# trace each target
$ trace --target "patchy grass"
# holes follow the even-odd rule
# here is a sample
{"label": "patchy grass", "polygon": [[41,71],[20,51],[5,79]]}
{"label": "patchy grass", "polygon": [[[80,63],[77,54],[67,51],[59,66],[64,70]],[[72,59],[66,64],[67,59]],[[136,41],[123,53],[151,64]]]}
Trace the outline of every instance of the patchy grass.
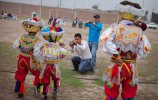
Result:
{"label": "patchy grass", "polygon": [[96,81],[95,79],[95,84],[100,85],[98,86],[103,86],[104,84],[103,80],[101,79],[97,79]]}
{"label": "patchy grass", "polygon": [[[60,87],[62,92],[60,92],[61,97],[60,95],[61,100],[64,100],[61,98],[64,98],[65,100],[69,100],[71,99],[66,99],[67,98],[72,98],[66,95],[67,91],[70,92],[66,89],[70,89],[71,87],[71,90],[78,91],[82,88],[84,88],[84,83],[80,80],[76,78],[76,72],[70,71],[70,69],[65,66],[68,66],[68,63],[67,65],[64,61],[64,63],[60,63],[59,65],[62,75],[61,83],[61,87]],[[4,42],[0,42],[0,71],[5,71],[14,72],[16,68],[17,63],[15,62],[17,61],[16,58],[17,58],[16,55],[17,55],[19,51],[12,48],[12,44],[10,43]],[[27,81],[25,82],[30,84],[26,84],[26,89],[27,87],[26,91],[25,98],[30,98],[30,100],[35,100],[37,99],[33,99],[32,94],[29,93],[32,93],[32,82],[34,77],[29,75],[28,75],[26,80]],[[1,73],[1,76],[5,78],[10,80],[10,82],[7,81],[9,80],[6,80],[8,84],[9,83],[11,83],[6,85],[9,87],[6,91],[6,92],[13,91],[12,89],[13,89],[15,81],[14,80],[12,77],[15,75],[13,73],[10,77],[10,73],[6,72],[8,73]],[[5,86],[6,83],[2,80],[0,80],[0,83],[2,83],[2,86]],[[50,84],[51,88],[53,88],[53,84]],[[14,95],[12,92],[10,95]],[[13,97],[16,98],[16,95]],[[65,67],[62,66],[64,65]]]}
{"label": "patchy grass", "polygon": [[[13,71],[16,67],[16,55],[18,54],[18,50],[16,50],[12,48],[12,44],[10,43],[4,42],[0,42],[0,64],[1,68],[0,69],[2,70],[9,71]],[[72,71],[69,70],[71,69],[66,68],[65,64],[66,63],[63,63],[59,64],[62,75],[61,85],[61,87],[63,83],[64,84],[67,86],[76,87],[78,88],[84,86],[84,85],[80,80],[75,77],[75,75],[76,73]],[[64,65],[65,67],[61,67]],[[13,66],[12,67],[12,68],[9,67]]]}
{"label": "patchy grass", "polygon": [[3,70],[12,70],[16,68],[16,59],[17,57],[16,56],[18,52],[18,51],[12,48],[12,44],[10,43],[4,42],[0,42],[0,59],[1,57],[0,62],[0,69]]}
{"label": "patchy grass", "polygon": [[157,63],[158,59],[158,43],[153,43],[152,41],[151,45],[152,43],[152,48],[151,52],[148,56],[144,61],[141,65],[140,63],[139,70],[140,70],[139,73],[140,76],[143,77],[143,81],[144,80],[155,82],[158,82],[157,78],[158,76],[158,72],[157,74],[158,70],[157,68],[158,66],[158,61]]}
{"label": "patchy grass", "polygon": [[[76,87],[74,88],[79,88],[84,87],[84,84],[80,81],[82,80],[77,79],[76,76],[76,72],[72,71],[68,68],[67,69],[65,65],[67,64],[61,62],[60,64],[59,64],[62,75],[61,83],[61,87],[63,83],[64,84],[67,86]],[[63,66],[64,64],[64,68]]]}

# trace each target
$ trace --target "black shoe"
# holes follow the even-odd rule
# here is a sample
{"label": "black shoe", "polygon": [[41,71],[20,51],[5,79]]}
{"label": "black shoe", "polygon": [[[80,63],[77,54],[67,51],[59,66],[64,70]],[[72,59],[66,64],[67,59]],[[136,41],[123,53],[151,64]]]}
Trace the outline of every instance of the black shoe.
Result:
{"label": "black shoe", "polygon": [[92,68],[89,70],[93,73],[95,73],[95,69],[93,68]]}
{"label": "black shoe", "polygon": [[42,100],[47,100],[47,96],[43,96]]}
{"label": "black shoe", "polygon": [[18,94],[18,100],[22,100],[24,96],[23,94]]}

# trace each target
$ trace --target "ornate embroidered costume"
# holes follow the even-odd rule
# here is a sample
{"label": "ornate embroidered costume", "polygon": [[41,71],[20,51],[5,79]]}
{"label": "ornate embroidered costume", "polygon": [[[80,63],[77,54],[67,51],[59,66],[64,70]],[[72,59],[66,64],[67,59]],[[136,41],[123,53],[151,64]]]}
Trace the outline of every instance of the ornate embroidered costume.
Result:
{"label": "ornate embroidered costume", "polygon": [[22,98],[25,91],[24,85],[26,74],[27,76],[28,71],[29,71],[33,74],[34,74],[36,69],[37,69],[36,64],[36,62],[33,55],[35,44],[39,43],[40,41],[41,40],[37,37],[35,37],[36,33],[39,31],[42,26],[42,24],[38,21],[33,20],[33,18],[32,18],[22,21],[22,25],[24,29],[28,32],[28,34],[24,34],[15,41],[13,45],[13,48],[19,49],[20,51],[20,52],[18,56],[18,62],[17,69],[15,74],[15,78],[17,81],[16,80],[15,92],[19,93],[18,98]]}
{"label": "ornate embroidered costume", "polygon": [[60,80],[61,74],[57,64],[58,64],[59,59],[61,59],[65,57],[67,52],[67,50],[63,48],[62,47],[57,45],[57,43],[61,38],[64,32],[64,31],[61,27],[57,27],[53,25],[52,27],[47,27],[42,30],[41,33],[42,34],[44,39],[48,41],[49,43],[44,44],[42,43],[36,45],[34,50],[35,52],[33,54],[35,57],[37,61],[39,66],[43,65],[42,66],[42,70],[41,68],[40,73],[38,73],[35,75],[35,79],[34,83],[37,87],[39,85],[37,84],[42,84],[41,89],[42,95],[43,93],[44,100],[47,98],[48,89],[50,82],[50,76],[54,83],[54,92],[53,92],[55,100],[57,99],[56,94],[57,94],[57,90],[60,84]]}
{"label": "ornate embroidered costume", "polygon": [[[138,73],[136,63],[137,59],[146,57],[149,52],[151,48],[151,46],[146,36],[142,33],[142,29],[133,24],[135,16],[134,15],[137,13],[133,13],[138,9],[133,6],[129,6],[131,5],[135,5],[135,3],[127,2],[128,1],[123,1],[119,10],[121,13],[121,18],[124,19],[117,24],[114,24],[109,28],[103,32],[100,38],[100,40],[104,43],[103,50],[104,51],[112,55],[111,60],[111,65],[107,66],[105,71],[104,74],[103,78],[105,82],[104,86],[105,88],[105,96],[106,94],[105,100],[116,100],[118,96],[119,92],[120,85],[122,85],[122,96],[123,100],[134,100],[134,98],[136,94],[138,78]],[[128,16],[128,13],[130,13],[128,17],[123,16],[122,17],[122,13],[127,15]],[[127,11],[126,11],[126,7],[130,9],[132,9]],[[137,10],[142,11],[142,8]]]}

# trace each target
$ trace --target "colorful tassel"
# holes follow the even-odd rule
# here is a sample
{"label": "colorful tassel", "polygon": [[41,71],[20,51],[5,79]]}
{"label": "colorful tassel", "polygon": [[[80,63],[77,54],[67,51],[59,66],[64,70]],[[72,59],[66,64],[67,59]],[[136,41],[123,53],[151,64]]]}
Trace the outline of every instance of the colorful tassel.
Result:
{"label": "colorful tassel", "polygon": [[107,100],[110,100],[110,98],[111,97],[107,96]]}
{"label": "colorful tassel", "polygon": [[48,93],[49,91],[49,86],[46,86],[46,88],[45,92]]}
{"label": "colorful tassel", "polygon": [[106,94],[104,97],[104,100],[106,100]]}
{"label": "colorful tassel", "polygon": [[109,96],[105,95],[104,98],[104,100],[117,100]]}
{"label": "colorful tassel", "polygon": [[43,88],[44,88],[43,84],[40,88],[40,93],[43,93]]}
{"label": "colorful tassel", "polygon": [[56,86],[59,87],[60,85],[60,80],[57,80],[56,82]]}
{"label": "colorful tassel", "polygon": [[129,83],[131,87],[134,87],[135,85],[136,84],[132,81]]}
{"label": "colorful tassel", "polygon": [[131,100],[134,100],[134,98],[131,98]]}
{"label": "colorful tassel", "polygon": [[21,82],[17,80],[15,86],[14,92],[18,93],[20,89]]}
{"label": "colorful tassel", "polygon": [[25,92],[24,82],[21,82],[20,91],[18,91],[22,94],[26,93]]}
{"label": "colorful tassel", "polygon": [[133,75],[132,76],[132,81],[131,86],[134,87],[135,83],[135,68],[134,64],[131,64],[132,68]]}
{"label": "colorful tassel", "polygon": [[112,86],[111,82],[107,82],[109,83],[107,84],[110,89]]}

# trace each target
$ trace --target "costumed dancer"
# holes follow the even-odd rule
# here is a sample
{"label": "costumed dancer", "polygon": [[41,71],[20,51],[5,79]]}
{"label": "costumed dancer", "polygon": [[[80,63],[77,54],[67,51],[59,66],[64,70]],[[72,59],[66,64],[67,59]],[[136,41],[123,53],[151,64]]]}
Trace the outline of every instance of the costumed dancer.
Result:
{"label": "costumed dancer", "polygon": [[[40,75],[38,72],[35,76],[34,84],[36,87],[37,92],[41,92],[42,94],[43,100],[47,100],[47,94],[49,90],[50,81],[50,77],[54,82],[54,86],[53,95],[54,100],[57,100],[57,91],[60,84],[60,80],[61,74],[57,64],[58,64],[59,59],[61,59],[65,57],[67,53],[67,50],[63,48],[64,44],[61,41],[61,39],[63,35],[64,31],[61,27],[57,27],[55,23],[56,20],[54,20],[53,25],[49,27],[44,28],[41,32],[42,35],[44,39],[48,41],[48,43],[42,44],[43,43],[39,44],[38,43],[35,47],[34,52],[35,59],[37,60],[38,64],[37,66],[41,66],[42,64],[42,69],[40,71]],[[58,47],[58,43],[59,41],[59,45]]]}
{"label": "costumed dancer", "polygon": [[26,75],[27,75],[28,71],[31,71],[29,72],[34,73],[34,70],[38,69],[36,68],[36,64],[35,64],[36,62],[33,56],[33,53],[35,44],[39,43],[40,41],[40,39],[39,38],[34,35],[36,35],[39,30],[40,32],[41,26],[42,28],[42,23],[38,20],[37,15],[37,13],[33,12],[32,14],[32,18],[30,18],[26,20],[22,21],[22,25],[26,32],[27,30],[28,34],[24,34],[16,40],[13,44],[13,48],[19,49],[20,51],[20,52],[18,56],[18,62],[17,69],[15,75],[16,84],[15,87],[15,92],[18,93],[18,97],[19,99],[23,98],[25,90],[24,84]]}
{"label": "costumed dancer", "polygon": [[123,1],[115,7],[117,8],[117,9],[120,13],[121,21],[117,23],[115,23],[109,28],[105,30],[102,34],[100,38],[100,40],[104,43],[103,50],[104,51],[112,55],[111,60],[111,65],[107,66],[104,73],[103,78],[105,85],[104,83],[105,99],[103,100],[116,100],[118,96],[120,86],[122,89],[122,96],[123,100],[133,100],[136,95],[138,79],[138,73],[136,63],[137,59],[146,57],[149,53],[151,46],[146,36],[142,33],[146,28],[146,24],[142,22],[139,21],[139,24],[135,23],[140,16],[144,16],[144,11],[140,6],[139,4],[134,3],[127,1]]}

